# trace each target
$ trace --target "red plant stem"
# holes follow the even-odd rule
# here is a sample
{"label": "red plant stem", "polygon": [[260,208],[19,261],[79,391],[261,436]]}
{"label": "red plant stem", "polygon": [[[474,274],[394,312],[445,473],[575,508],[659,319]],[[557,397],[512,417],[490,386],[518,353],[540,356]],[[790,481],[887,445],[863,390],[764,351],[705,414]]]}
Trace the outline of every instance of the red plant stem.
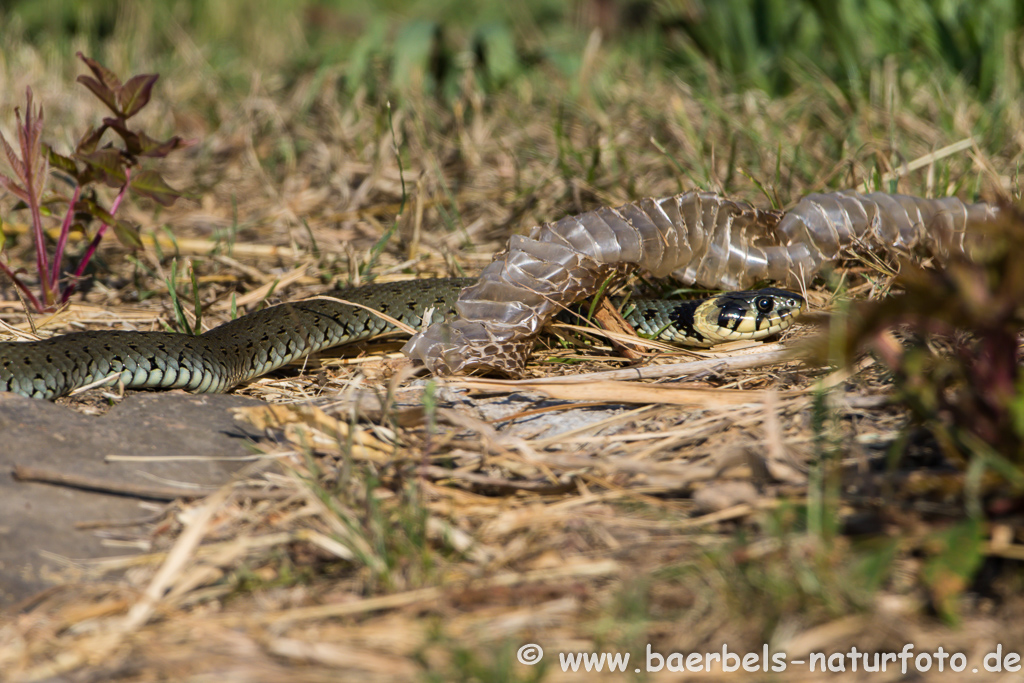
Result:
{"label": "red plant stem", "polygon": [[76,288],[78,281],[88,262],[96,250],[100,241],[108,226],[103,223],[90,243],[86,251],[67,286],[64,290],[61,297],[61,303],[67,302]]}
{"label": "red plant stem", "polygon": [[80,197],[81,191],[81,187],[76,185],[61,227],[61,232],[56,247],[50,275],[50,289],[57,289],[60,274],[60,270],[67,241],[74,215],[75,207]]}
{"label": "red plant stem", "polygon": [[7,265],[0,261],[0,269],[23,293],[34,308],[38,311],[44,311],[43,306],[39,300]]}
{"label": "red plant stem", "polygon": [[[46,251],[42,220],[38,199],[30,189],[29,195],[30,201],[30,209],[32,217],[34,237],[37,261],[37,270],[42,288],[44,299],[49,306],[52,302],[51,288],[49,284],[49,266]],[[26,172],[30,174],[31,170]]]}
{"label": "red plant stem", "polygon": [[[89,261],[97,249],[98,245],[109,226],[105,223],[101,223],[100,227],[87,249],[73,275],[72,280],[62,294],[61,299],[61,303],[67,302],[76,287],[78,278],[80,278]],[[119,193],[112,204],[109,213],[114,217],[128,189],[130,182],[131,168],[125,168],[126,180]]]}

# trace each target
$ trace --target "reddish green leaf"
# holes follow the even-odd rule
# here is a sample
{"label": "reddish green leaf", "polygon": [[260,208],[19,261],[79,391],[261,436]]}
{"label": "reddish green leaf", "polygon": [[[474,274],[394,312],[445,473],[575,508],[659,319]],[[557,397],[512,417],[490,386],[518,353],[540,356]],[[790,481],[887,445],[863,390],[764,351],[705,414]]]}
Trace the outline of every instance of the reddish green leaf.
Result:
{"label": "reddish green leaf", "polygon": [[106,126],[98,128],[91,128],[85,133],[78,143],[75,150],[76,154],[87,154],[95,151],[102,136],[106,129]]}
{"label": "reddish green leaf", "polygon": [[139,194],[150,198],[164,206],[171,206],[182,193],[169,186],[157,172],[152,170],[143,170],[135,173],[131,176],[130,188]]}
{"label": "reddish green leaf", "polygon": [[76,52],[77,56],[86,64],[104,86],[111,91],[121,90],[122,86],[120,79],[111,71],[96,61],[86,56],[81,52]]}
{"label": "reddish green leaf", "polygon": [[18,157],[15,151],[6,140],[2,133],[0,133],[0,144],[3,148],[9,164],[14,173],[19,176],[20,179],[24,180],[25,171],[25,167],[21,160]]}
{"label": "reddish green leaf", "polygon": [[92,218],[108,224],[108,225],[115,220],[113,216],[102,207],[91,197],[82,196],[75,208],[87,214]]}
{"label": "reddish green leaf", "polygon": [[50,146],[44,143],[43,147],[49,160],[50,165],[63,171],[73,176],[77,177],[78,169],[73,159],[69,157],[59,154]]}
{"label": "reddish green leaf", "polygon": [[78,208],[92,217],[112,228],[119,241],[124,245],[131,248],[141,247],[142,243],[136,227],[126,221],[114,217],[91,198],[82,198],[76,206]]}
{"label": "reddish green leaf", "polygon": [[131,78],[116,95],[124,117],[128,119],[149,103],[152,89],[159,76],[155,74],[141,74]]}
{"label": "reddish green leaf", "polygon": [[31,172],[40,160],[41,135],[43,126],[43,111],[41,106],[33,109],[33,102],[32,91],[30,87],[26,89],[26,113],[24,121],[22,121],[20,109],[14,108],[18,122],[18,136],[22,154],[21,160]]}
{"label": "reddish green leaf", "polygon": [[79,75],[76,80],[88,88],[115,114],[120,114],[116,101],[115,93],[101,83],[89,76],[83,75]]}
{"label": "reddish green leaf", "polygon": [[116,236],[119,241],[123,245],[130,248],[138,248],[142,247],[142,242],[137,227],[121,219],[117,219],[112,223],[107,223],[113,229]]}
{"label": "reddish green leaf", "polygon": [[133,248],[141,247],[142,243],[136,227],[126,221],[116,218],[91,198],[84,198],[79,201],[78,207],[83,209],[95,219],[100,221],[113,229],[118,239],[123,245]]}
{"label": "reddish green leaf", "polygon": [[126,177],[124,169],[124,160],[119,150],[109,147],[86,154],[76,154],[76,157],[86,163],[95,173],[97,178],[101,179],[111,187],[119,187],[124,184]]}
{"label": "reddish green leaf", "polygon": [[132,156],[138,155],[141,151],[142,145],[140,138],[140,134],[128,128],[124,119],[116,118],[105,118],[103,122],[105,127],[112,129],[122,138],[125,143],[125,151]]}
{"label": "reddish green leaf", "polygon": [[190,146],[193,142],[185,141],[179,136],[175,136],[163,142],[154,140],[144,133],[140,131],[138,134],[140,141],[141,150],[138,155],[153,158],[162,158],[174,150]]}
{"label": "reddish green leaf", "polygon": [[29,202],[29,194],[19,185],[15,181],[4,174],[0,174],[0,187],[2,187],[16,197],[25,202]]}

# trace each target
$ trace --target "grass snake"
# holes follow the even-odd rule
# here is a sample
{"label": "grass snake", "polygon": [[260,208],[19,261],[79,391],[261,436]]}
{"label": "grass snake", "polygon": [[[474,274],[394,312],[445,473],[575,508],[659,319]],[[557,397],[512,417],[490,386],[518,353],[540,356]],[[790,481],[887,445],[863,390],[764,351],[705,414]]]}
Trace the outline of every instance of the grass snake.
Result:
{"label": "grass snake", "polygon": [[[267,373],[301,357],[335,346],[368,339],[396,330],[393,325],[365,309],[322,297],[274,306],[243,316],[199,335],[159,332],[121,331],[76,332],[32,342],[0,342],[0,390],[50,400],[106,378],[122,381],[126,388],[179,388],[199,393],[226,391],[237,384]],[[737,339],[760,339],[788,328],[804,306],[803,298],[792,292],[771,288],[748,292],[733,292],[703,300],[634,300],[622,313],[642,336],[699,346]],[[417,328],[449,318],[460,291],[476,279],[451,278],[404,281],[337,290],[326,296],[359,303]]]}

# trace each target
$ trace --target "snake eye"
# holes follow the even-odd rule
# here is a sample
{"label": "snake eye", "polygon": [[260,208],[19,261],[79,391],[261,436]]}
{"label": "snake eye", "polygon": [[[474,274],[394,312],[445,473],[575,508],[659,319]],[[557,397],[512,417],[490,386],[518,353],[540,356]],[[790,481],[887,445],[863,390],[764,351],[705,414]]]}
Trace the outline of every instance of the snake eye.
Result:
{"label": "snake eye", "polygon": [[774,302],[772,298],[767,296],[757,297],[755,304],[758,310],[763,313],[767,313],[772,311],[774,307]]}

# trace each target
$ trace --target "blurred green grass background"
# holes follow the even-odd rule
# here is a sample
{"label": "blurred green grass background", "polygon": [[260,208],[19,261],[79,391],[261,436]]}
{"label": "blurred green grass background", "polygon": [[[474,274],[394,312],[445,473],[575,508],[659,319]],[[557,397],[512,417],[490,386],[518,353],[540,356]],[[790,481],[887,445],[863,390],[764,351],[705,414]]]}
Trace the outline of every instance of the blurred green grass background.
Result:
{"label": "blurred green grass background", "polygon": [[513,80],[536,75],[549,65],[571,73],[580,67],[580,57],[591,29],[598,28],[615,41],[615,60],[636,60],[649,69],[669,71],[699,87],[713,77],[730,89],[757,88],[772,96],[784,95],[816,73],[838,84],[852,101],[869,95],[873,73],[894,59],[900,70],[942,83],[961,81],[984,98],[998,98],[1018,85],[1022,70],[1021,49],[1024,8],[1014,0],[669,0],[526,0],[520,3],[401,0],[374,2],[355,0],[185,0],[138,3],[97,0],[13,0],[0,6],[7,45],[15,37],[57,55],[69,55],[72,45],[97,54],[112,39],[134,60],[161,60],[199,45],[205,59],[217,69],[229,69],[238,62],[284,73],[343,62],[352,88],[374,75],[377,63],[386,63],[387,83],[399,88],[423,69],[432,87],[451,88],[460,54],[469,51],[479,57],[481,76],[495,89]]}

